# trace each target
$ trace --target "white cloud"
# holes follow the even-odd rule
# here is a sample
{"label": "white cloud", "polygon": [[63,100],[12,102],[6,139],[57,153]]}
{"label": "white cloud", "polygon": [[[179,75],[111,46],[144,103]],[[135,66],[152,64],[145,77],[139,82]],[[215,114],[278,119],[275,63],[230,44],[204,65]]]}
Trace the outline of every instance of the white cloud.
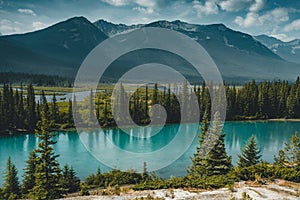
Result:
{"label": "white cloud", "polygon": [[150,14],[154,13],[154,9],[157,7],[157,2],[153,0],[133,0],[133,4],[134,3],[139,6],[136,7],[132,9],[137,10],[142,13],[146,14]]}
{"label": "white cloud", "polygon": [[128,4],[128,0],[101,0],[104,2],[114,6],[123,6]]}
{"label": "white cloud", "polygon": [[265,0],[224,0],[226,1],[221,1],[219,4],[222,10],[228,11],[231,12],[235,12],[243,10],[248,10],[251,12],[256,12],[260,10],[264,7]]}
{"label": "white cloud", "polygon": [[122,6],[131,5],[135,6],[133,9],[145,14],[152,14],[157,5],[157,2],[154,0],[101,0],[104,2],[114,6]]}
{"label": "white cloud", "polygon": [[200,16],[205,15],[217,14],[219,9],[218,8],[217,1],[215,0],[208,0],[204,2],[206,3],[201,3],[200,1],[196,0],[194,0],[193,3],[193,7],[197,13],[199,17]]}
{"label": "white cloud", "polygon": [[47,25],[39,21],[34,22],[32,24],[32,28],[33,26],[34,30],[38,30],[46,27]]}
{"label": "white cloud", "polygon": [[138,7],[134,7],[133,10],[136,10],[142,13],[147,14],[151,14],[155,11],[151,8]]}
{"label": "white cloud", "polygon": [[35,16],[36,16],[36,14],[33,10],[29,9],[20,9],[22,8],[18,9],[18,12],[24,14]]}
{"label": "white cloud", "polygon": [[224,0],[226,1],[221,1],[219,4],[222,10],[228,11],[232,12],[239,11],[248,7],[249,7],[249,5],[254,1],[252,0]]}
{"label": "white cloud", "polygon": [[252,12],[257,12],[261,10],[264,6],[264,2],[265,4],[264,0],[255,0],[255,2],[250,6],[249,11]]}
{"label": "white cloud", "polygon": [[148,8],[152,8],[156,6],[157,5],[156,1],[152,0],[133,0],[133,2],[140,6],[146,7]]}
{"label": "white cloud", "polygon": [[261,22],[257,19],[259,19],[259,15],[258,14],[253,12],[249,12],[249,14],[248,12],[245,18],[240,17],[242,16],[237,16],[234,21],[237,24],[241,27],[247,28],[255,26],[257,26],[261,25]]}
{"label": "white cloud", "polygon": [[287,42],[288,42],[295,39],[295,37],[290,37],[285,34],[280,33],[278,34],[271,34],[270,36],[274,37],[282,41]]}
{"label": "white cloud", "polygon": [[272,25],[272,27],[276,27],[276,25],[280,24],[280,23],[288,21],[289,19],[288,9],[284,8],[276,8],[272,10],[267,12],[262,15],[260,15],[255,12],[248,12],[244,18],[240,16],[237,16],[234,21],[237,24],[241,27],[248,28],[258,26],[268,25]]}
{"label": "white cloud", "polygon": [[277,24],[281,22],[285,22],[289,20],[289,18],[288,9],[284,8],[276,8],[272,10],[265,13],[264,15],[260,16],[259,20],[263,22],[262,23],[268,22],[272,22]]}
{"label": "white cloud", "polygon": [[300,30],[300,19],[296,19],[298,20],[295,20],[285,26],[283,29],[284,32],[296,31]]}
{"label": "white cloud", "polygon": [[263,9],[265,0],[206,0],[203,3],[198,0],[194,0],[193,3],[193,7],[197,12],[198,15],[204,15],[217,14],[219,10],[219,6],[223,11],[235,12],[243,10],[248,10],[251,12],[256,12],[262,9]]}
{"label": "white cloud", "polygon": [[9,34],[16,33],[20,31],[20,28],[18,26],[18,22],[14,22],[7,19],[4,19],[0,20],[0,32],[3,34]]}

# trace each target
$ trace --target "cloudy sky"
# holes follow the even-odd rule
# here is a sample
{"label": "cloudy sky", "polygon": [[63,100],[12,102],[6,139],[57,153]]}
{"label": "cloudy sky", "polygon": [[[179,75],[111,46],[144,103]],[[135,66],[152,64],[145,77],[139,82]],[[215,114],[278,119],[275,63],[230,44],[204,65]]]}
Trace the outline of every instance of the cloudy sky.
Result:
{"label": "cloudy sky", "polygon": [[25,0],[0,0],[0,32],[4,35],[8,34],[21,33],[40,29],[71,17],[76,16],[84,16],[93,22],[99,19],[104,19],[116,23],[134,24],[139,23],[146,23],[157,20],[177,20],[177,19],[191,23],[201,24],[222,23],[233,29],[245,32],[253,35],[264,34],[271,35],[285,41],[300,38],[300,0]]}

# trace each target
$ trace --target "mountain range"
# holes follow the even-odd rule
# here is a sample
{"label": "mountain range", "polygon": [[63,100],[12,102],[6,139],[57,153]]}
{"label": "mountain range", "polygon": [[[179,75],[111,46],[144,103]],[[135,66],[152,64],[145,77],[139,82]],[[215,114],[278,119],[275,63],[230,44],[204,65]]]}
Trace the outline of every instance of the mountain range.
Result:
{"label": "mountain range", "polygon": [[273,37],[272,37],[265,35],[261,35],[254,37],[258,40],[263,44],[273,51],[273,52],[286,60],[300,64],[300,39],[296,39],[289,42],[284,42]]}
{"label": "mountain range", "polygon": [[[224,79],[229,80],[248,80],[252,79],[261,80],[285,79],[290,80],[294,80],[300,73],[300,44],[298,39],[288,43],[286,43],[268,36],[262,35],[255,37],[245,33],[235,31],[222,24],[200,25],[187,23],[180,21],[158,21],[147,24],[128,25],[122,24],[114,24],[101,19],[93,23],[82,17],[75,17],[64,21],[60,22],[47,28],[33,32],[22,34],[0,36],[0,71],[35,73],[52,75],[57,75],[74,77],[81,63],[91,50],[106,39],[115,35],[126,32],[145,27],[157,27],[166,28],[178,31],[189,36],[203,46],[214,60],[218,67]],[[167,64],[177,65],[178,69],[190,76],[193,76],[193,70],[188,68],[186,62],[164,52],[145,50],[141,52],[133,52],[132,55],[125,55],[112,64],[112,68],[105,74],[109,78],[116,78],[130,66],[154,59],[158,62],[166,60]]]}

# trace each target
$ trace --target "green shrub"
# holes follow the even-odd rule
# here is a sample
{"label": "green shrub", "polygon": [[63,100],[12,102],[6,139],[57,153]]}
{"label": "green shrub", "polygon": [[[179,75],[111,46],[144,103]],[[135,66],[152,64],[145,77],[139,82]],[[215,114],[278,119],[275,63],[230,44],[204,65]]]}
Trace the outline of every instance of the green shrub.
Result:
{"label": "green shrub", "polygon": [[171,179],[165,180],[157,178],[150,181],[139,184],[137,184],[132,188],[135,190],[152,190],[159,189],[178,188],[191,187],[195,188],[210,189],[216,188],[227,187],[232,188],[235,180],[236,180],[235,176],[231,173],[227,175],[216,175],[204,178],[195,177],[191,176],[179,177],[180,178],[174,177],[169,178]]}
{"label": "green shrub", "polygon": [[252,198],[245,192],[243,192],[242,195],[242,200],[253,200],[253,198]]}
{"label": "green shrub", "polygon": [[248,181],[246,180],[257,181],[263,183],[262,179],[267,179],[271,181],[275,179],[282,179],[295,182],[300,182],[300,171],[295,168],[279,166],[268,164],[264,162],[253,166],[240,168],[241,167],[236,167],[235,170],[235,174],[238,179],[241,180]]}
{"label": "green shrub", "polygon": [[274,169],[275,177],[279,179],[282,179],[295,182],[300,183],[300,170],[295,169],[297,168],[281,167],[274,167]]}
{"label": "green shrub", "polygon": [[4,199],[3,189],[1,187],[0,190],[0,199]]}
{"label": "green shrub", "polygon": [[104,174],[103,173],[104,179],[109,185],[118,185],[135,184],[140,183],[142,180],[143,179],[141,174],[133,171],[127,171],[113,170],[109,172]]}
{"label": "green shrub", "polygon": [[82,196],[86,196],[90,195],[90,194],[85,183],[81,183],[80,187],[81,189],[79,194]]}
{"label": "green shrub", "polygon": [[274,171],[274,167],[265,162],[263,162],[256,165],[251,166],[247,167],[236,167],[235,170],[235,174],[238,179],[246,181],[248,180],[255,181],[257,177],[269,179],[273,179],[275,175]]}
{"label": "green shrub", "polygon": [[137,184],[142,182],[143,178],[142,174],[134,172],[135,171],[127,171],[113,170],[109,172],[102,174],[98,168],[98,172],[96,174],[92,174],[88,177],[87,178],[85,182],[89,187],[106,187],[110,185],[112,185],[110,186],[116,185]]}

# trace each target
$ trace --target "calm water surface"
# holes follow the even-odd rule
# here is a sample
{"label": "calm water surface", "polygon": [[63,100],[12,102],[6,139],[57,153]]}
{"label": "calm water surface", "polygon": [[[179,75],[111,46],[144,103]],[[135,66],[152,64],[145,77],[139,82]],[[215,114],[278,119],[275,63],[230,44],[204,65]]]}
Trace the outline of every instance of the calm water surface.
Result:
{"label": "calm water surface", "polygon": [[[295,131],[300,131],[300,122],[265,122],[226,122],[223,130],[226,134],[225,143],[227,152],[232,156],[233,164],[237,162],[237,157],[240,152],[240,148],[244,145],[252,134],[255,135],[259,146],[263,154],[262,159],[272,163],[274,157],[277,153],[289,139]],[[141,139],[131,136],[117,129],[109,129],[105,131],[92,131],[88,133],[82,133],[81,137],[85,140],[84,144],[92,151],[99,152],[105,147],[108,142],[112,142],[120,148],[128,151],[141,152],[149,152],[160,149],[169,143],[174,137],[174,132],[175,134],[180,126],[176,125],[168,125],[160,132],[151,138]],[[58,142],[54,147],[56,153],[60,154],[59,161],[61,165],[68,164],[73,166],[81,179],[85,178],[90,174],[96,172],[97,167],[100,167],[102,171],[107,171],[111,169],[106,166],[93,157],[85,147],[76,132],[58,132],[54,139]],[[0,172],[4,173],[7,159],[9,155],[19,171],[19,175],[21,178],[22,170],[25,166],[25,162],[28,158],[29,152],[36,148],[39,141],[33,134],[0,137]],[[197,145],[197,138],[195,138],[189,149],[176,161],[172,164],[156,172],[160,176],[166,178],[171,175],[180,176],[186,174],[186,169],[191,163],[190,158],[193,154]],[[135,133],[147,134],[154,127],[146,127],[142,128],[128,130]],[[186,133],[179,133],[183,142],[192,133],[184,132]],[[115,152],[111,152],[108,156],[112,159],[118,159],[113,156]],[[187,130],[190,126],[194,126],[192,123],[184,125]],[[166,155],[161,155],[163,160],[168,158],[167,152]],[[3,181],[3,176],[0,176],[0,186]]]}

